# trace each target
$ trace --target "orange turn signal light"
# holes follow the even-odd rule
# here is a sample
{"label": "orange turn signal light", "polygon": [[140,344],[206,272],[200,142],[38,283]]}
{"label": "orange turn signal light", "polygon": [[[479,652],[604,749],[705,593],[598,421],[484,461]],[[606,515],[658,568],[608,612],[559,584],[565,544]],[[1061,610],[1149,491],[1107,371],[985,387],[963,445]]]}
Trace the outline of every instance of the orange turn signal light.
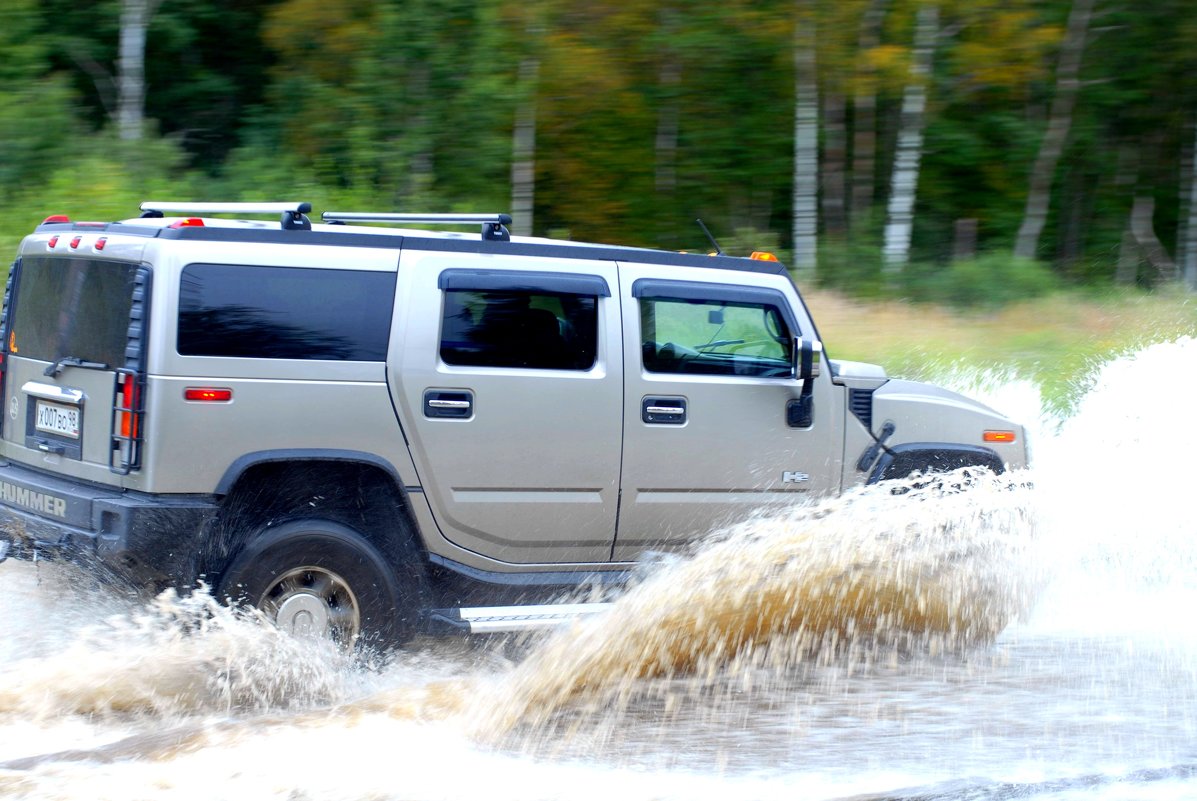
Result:
{"label": "orange turn signal light", "polygon": [[1016,441],[1016,435],[1014,431],[991,430],[983,432],[983,441],[989,443],[1011,443]]}

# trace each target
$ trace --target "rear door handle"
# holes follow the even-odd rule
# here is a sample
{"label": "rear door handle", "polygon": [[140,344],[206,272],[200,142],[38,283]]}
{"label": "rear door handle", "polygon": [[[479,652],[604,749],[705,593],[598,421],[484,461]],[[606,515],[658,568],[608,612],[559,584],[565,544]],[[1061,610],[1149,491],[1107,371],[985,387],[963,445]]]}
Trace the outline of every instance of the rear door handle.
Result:
{"label": "rear door handle", "polygon": [[679,425],[685,424],[687,420],[687,402],[685,398],[675,397],[650,397],[642,399],[642,418],[643,422],[652,424]]}
{"label": "rear door handle", "polygon": [[472,392],[460,390],[426,390],[424,394],[424,413],[426,417],[435,418],[465,419],[473,416],[474,405]]}

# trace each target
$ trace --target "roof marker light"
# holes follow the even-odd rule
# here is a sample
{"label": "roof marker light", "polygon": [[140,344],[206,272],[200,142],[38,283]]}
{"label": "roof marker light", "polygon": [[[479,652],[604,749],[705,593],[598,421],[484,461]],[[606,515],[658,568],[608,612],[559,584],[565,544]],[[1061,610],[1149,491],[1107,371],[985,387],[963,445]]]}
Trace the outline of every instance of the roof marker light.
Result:
{"label": "roof marker light", "polygon": [[47,245],[48,249],[52,249],[56,247],[59,239],[59,235],[55,234],[48,239]]}
{"label": "roof marker light", "polygon": [[107,241],[107,237],[99,237],[94,246],[96,251],[101,251],[105,248]]}
{"label": "roof marker light", "polygon": [[69,245],[73,249],[78,248],[83,236],[77,235],[71,239]]}
{"label": "roof marker light", "polygon": [[750,259],[755,260],[774,262],[779,261],[776,255],[770,252],[758,251],[753,251],[749,257]]}
{"label": "roof marker light", "polygon": [[202,218],[191,217],[179,220],[169,225],[169,228],[174,229],[179,229],[185,227],[204,227],[204,222]]}
{"label": "roof marker light", "polygon": [[983,441],[989,443],[1011,443],[1016,441],[1016,435],[1014,431],[1007,431],[992,430],[983,432]]}
{"label": "roof marker light", "polygon": [[61,214],[47,216],[44,220],[42,224],[57,223],[69,223],[70,221],[69,216]]}

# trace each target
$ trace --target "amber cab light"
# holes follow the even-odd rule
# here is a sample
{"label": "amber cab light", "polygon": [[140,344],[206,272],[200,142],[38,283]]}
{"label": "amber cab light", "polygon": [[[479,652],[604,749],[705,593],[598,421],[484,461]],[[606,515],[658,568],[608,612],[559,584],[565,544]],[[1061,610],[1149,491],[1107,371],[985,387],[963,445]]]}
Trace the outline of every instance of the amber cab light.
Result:
{"label": "amber cab light", "polygon": [[758,251],[753,251],[749,258],[755,260],[767,261],[772,262],[777,262],[778,260],[777,256],[770,252]]}
{"label": "amber cab light", "polygon": [[184,391],[184,397],[186,401],[207,402],[231,402],[233,393],[231,389],[227,388],[199,387],[187,387]]}
{"label": "amber cab light", "polygon": [[185,227],[204,227],[204,222],[202,218],[185,218],[172,223],[169,227],[173,229],[177,229]]}
{"label": "amber cab light", "polygon": [[983,432],[983,441],[989,443],[1011,443],[1016,441],[1016,436],[1014,431],[1009,431],[992,430]]}

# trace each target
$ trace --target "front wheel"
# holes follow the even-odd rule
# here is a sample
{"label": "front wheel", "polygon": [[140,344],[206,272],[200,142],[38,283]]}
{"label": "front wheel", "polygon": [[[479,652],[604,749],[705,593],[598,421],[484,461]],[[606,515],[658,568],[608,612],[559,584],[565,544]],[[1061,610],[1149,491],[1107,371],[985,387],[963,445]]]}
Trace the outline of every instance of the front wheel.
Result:
{"label": "front wheel", "polygon": [[363,644],[395,644],[412,637],[419,608],[418,588],[401,585],[395,570],[372,544],[351,528],[328,521],[295,521],[266,530],[248,544],[223,576],[219,590],[221,597],[256,608],[283,630],[293,634],[327,639],[348,650]]}

